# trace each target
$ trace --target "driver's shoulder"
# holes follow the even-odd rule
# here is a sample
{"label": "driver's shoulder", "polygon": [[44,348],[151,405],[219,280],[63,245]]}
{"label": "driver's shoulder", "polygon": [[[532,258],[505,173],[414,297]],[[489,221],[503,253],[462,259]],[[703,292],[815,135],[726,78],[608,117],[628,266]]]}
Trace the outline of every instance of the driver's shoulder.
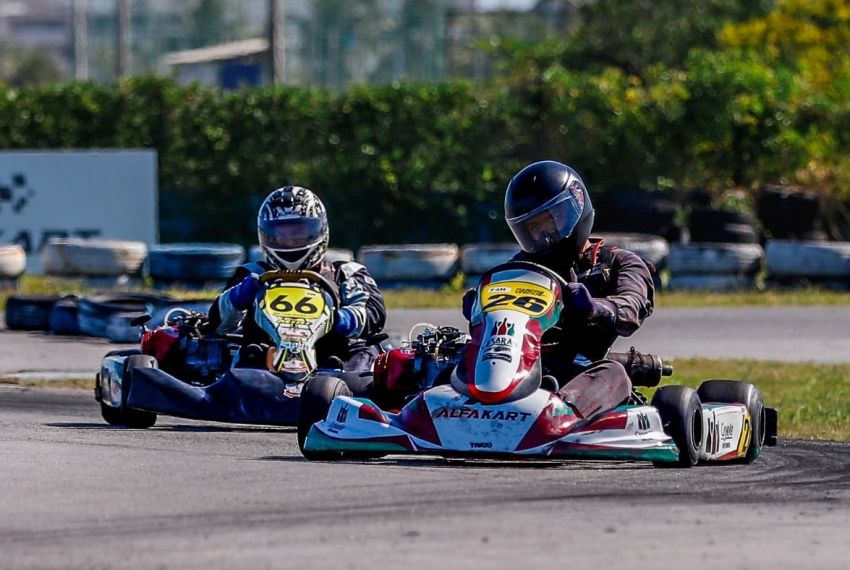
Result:
{"label": "driver's shoulder", "polygon": [[330,264],[333,273],[338,276],[343,280],[351,279],[353,277],[358,274],[369,275],[368,268],[359,262],[353,261],[339,260],[341,261],[335,261]]}

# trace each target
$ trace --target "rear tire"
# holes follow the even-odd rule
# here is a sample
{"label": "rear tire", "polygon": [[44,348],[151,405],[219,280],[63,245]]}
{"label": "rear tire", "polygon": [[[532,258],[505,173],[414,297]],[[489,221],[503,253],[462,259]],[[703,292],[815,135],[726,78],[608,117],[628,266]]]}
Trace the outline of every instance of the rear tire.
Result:
{"label": "rear tire", "polygon": [[699,400],[706,402],[735,403],[745,404],[751,418],[751,437],[745,457],[740,460],[748,465],[760,456],[764,442],[766,430],[766,414],[763,402],[763,396],[755,385],[743,381],[714,379],[703,382],[698,389]]}
{"label": "rear tire", "polygon": [[656,467],[692,467],[698,463],[702,443],[703,419],[700,399],[695,389],[684,386],[663,386],[656,391],[651,403],[659,412],[665,433],[671,436],[679,450],[679,458],[676,463],[654,462]]}
{"label": "rear tire", "polygon": [[122,422],[127,428],[144,429],[154,426],[158,416],[155,413],[134,409],[127,406],[127,400],[129,384],[132,376],[132,371],[137,368],[158,368],[157,360],[153,356],[146,355],[132,354],[126,358],[122,384],[121,403],[121,411]]}
{"label": "rear tire", "polygon": [[299,416],[297,428],[297,435],[299,448],[306,459],[311,460],[332,460],[341,458],[342,454],[338,452],[316,451],[305,450],[304,445],[308,434],[313,425],[317,422],[325,419],[335,396],[351,396],[352,392],[346,383],[342,379],[335,376],[317,375],[306,382],[301,392]]}

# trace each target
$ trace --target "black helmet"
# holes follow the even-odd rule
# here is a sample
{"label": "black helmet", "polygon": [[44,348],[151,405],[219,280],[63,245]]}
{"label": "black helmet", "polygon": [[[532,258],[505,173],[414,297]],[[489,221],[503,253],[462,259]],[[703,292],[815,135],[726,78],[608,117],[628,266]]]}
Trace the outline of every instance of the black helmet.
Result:
{"label": "black helmet", "polygon": [[526,166],[514,176],[507,187],[505,199],[505,218],[512,232],[523,251],[534,254],[550,254],[556,248],[576,259],[590,234],[594,218],[594,212],[586,186],[577,172],[567,165],[553,161],[540,161]]}
{"label": "black helmet", "polygon": [[267,196],[260,208],[258,216],[258,239],[266,260],[269,264],[278,269],[295,270],[312,268],[320,264],[324,258],[329,238],[329,231],[326,210],[320,199],[311,190],[297,186],[287,186],[277,189]]}

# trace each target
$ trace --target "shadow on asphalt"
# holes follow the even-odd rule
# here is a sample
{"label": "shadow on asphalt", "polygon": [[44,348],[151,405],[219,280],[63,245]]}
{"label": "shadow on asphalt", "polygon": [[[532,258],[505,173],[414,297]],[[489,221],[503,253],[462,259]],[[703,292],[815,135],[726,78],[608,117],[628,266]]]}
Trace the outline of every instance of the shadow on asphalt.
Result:
{"label": "shadow on asphalt", "polygon": [[242,433],[262,432],[263,433],[295,433],[295,428],[284,427],[248,426],[241,426],[233,427],[229,426],[181,425],[156,426],[142,430],[123,426],[115,426],[103,423],[62,422],[42,424],[46,426],[71,429],[94,430],[127,430],[138,431],[171,432],[204,433],[204,432],[217,433],[223,432]]}
{"label": "shadow on asphalt", "polygon": [[[574,460],[542,460],[524,459],[514,460],[455,458],[448,459],[436,456],[414,458],[344,459],[329,461],[314,461],[310,463],[325,464],[335,464],[374,466],[390,466],[408,468],[461,468],[465,470],[474,469],[532,469],[536,470],[551,469],[612,470],[632,470],[653,469],[652,464],[647,462],[582,461]],[[299,455],[287,456],[264,456],[256,459],[260,461],[293,462],[293,463],[306,462],[305,458]]]}

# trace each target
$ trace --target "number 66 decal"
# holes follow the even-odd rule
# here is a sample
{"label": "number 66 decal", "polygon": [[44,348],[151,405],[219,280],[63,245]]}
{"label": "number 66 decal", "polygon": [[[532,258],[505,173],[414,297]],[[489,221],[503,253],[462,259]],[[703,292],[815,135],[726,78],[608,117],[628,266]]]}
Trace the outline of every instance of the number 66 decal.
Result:
{"label": "number 66 decal", "polygon": [[281,287],[274,287],[267,290],[264,297],[266,310],[279,317],[299,317],[303,318],[318,317],[325,308],[325,300],[321,293],[306,288],[294,286],[285,286]]}

